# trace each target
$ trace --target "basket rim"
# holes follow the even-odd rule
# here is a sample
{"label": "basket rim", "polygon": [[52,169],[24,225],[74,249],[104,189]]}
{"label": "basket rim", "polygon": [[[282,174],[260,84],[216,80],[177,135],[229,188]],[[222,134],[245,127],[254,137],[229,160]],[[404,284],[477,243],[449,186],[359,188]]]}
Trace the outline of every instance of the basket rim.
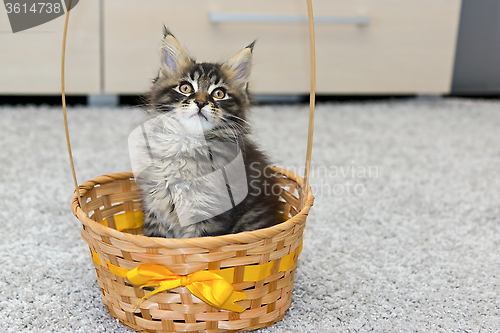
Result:
{"label": "basket rim", "polygon": [[[290,230],[298,224],[304,223],[309,212],[314,202],[314,196],[309,186],[308,196],[304,203],[304,207],[293,217],[277,225],[257,230],[217,236],[210,236],[178,239],[174,238],[150,237],[142,235],[135,235],[122,232],[103,225],[93,220],[84,212],[79,203],[77,193],[75,191],[71,205],[72,211],[81,223],[89,228],[98,234],[131,242],[141,247],[187,248],[197,247],[204,248],[217,248],[225,245],[237,243],[253,243],[264,239],[271,238],[284,231]],[[81,198],[90,190],[99,184],[104,184],[118,180],[133,178],[133,172],[119,172],[101,176],[85,182],[79,186]],[[279,167],[273,166],[272,169],[297,183],[299,187],[303,187],[304,179],[292,171]]]}

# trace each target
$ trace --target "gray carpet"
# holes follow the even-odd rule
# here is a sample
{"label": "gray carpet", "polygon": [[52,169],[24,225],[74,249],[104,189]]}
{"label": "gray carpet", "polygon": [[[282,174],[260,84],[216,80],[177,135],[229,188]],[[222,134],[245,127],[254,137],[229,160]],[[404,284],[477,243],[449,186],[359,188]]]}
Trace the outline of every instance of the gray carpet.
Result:
{"label": "gray carpet", "polygon": [[[261,332],[499,332],[500,325],[500,102],[451,99],[417,99],[386,102],[322,104],[317,109],[312,181],[316,199],[304,236],[304,248],[299,260],[292,305],[284,320]],[[60,109],[43,107],[0,108],[0,315],[0,332],[131,332],[112,319],[103,306],[86,244],[79,239],[81,224],[69,211],[73,187],[65,147],[62,117]],[[128,133],[140,119],[139,111],[131,109],[101,109],[71,108],[70,121],[77,170],[80,183],[99,175],[130,169],[126,141]],[[305,157],[307,106],[267,106],[256,108],[253,119],[257,139],[271,156],[275,164],[299,171]]]}

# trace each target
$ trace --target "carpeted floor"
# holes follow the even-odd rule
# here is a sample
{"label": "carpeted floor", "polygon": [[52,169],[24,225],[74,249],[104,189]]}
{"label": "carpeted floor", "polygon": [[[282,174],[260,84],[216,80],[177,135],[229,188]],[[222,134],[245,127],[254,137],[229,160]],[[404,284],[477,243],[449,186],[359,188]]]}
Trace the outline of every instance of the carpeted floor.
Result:
{"label": "carpeted floor", "polygon": [[[500,101],[450,99],[416,99],[385,102],[318,104],[313,161],[313,189],[316,199],[304,236],[304,246],[295,280],[294,301],[284,320],[261,332],[498,332],[500,324]],[[71,214],[70,204],[73,188],[65,145],[61,109],[38,107],[0,107],[0,332],[131,332],[112,319],[102,304],[87,246],[80,238],[81,223]],[[101,174],[129,170],[127,136],[141,118],[139,110],[72,108],[69,113],[76,166],[80,183]],[[276,164],[299,172],[305,158],[307,106],[263,106],[254,111],[255,135]]]}

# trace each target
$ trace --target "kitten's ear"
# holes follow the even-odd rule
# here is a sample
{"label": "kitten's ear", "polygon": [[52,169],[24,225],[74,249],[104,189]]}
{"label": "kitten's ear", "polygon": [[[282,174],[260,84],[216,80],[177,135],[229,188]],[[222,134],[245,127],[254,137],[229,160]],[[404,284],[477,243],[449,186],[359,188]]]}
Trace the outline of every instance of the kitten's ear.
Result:
{"label": "kitten's ear", "polygon": [[162,73],[166,76],[170,76],[175,75],[180,73],[182,69],[186,66],[192,61],[183,49],[177,40],[169,30],[164,26],[164,38],[160,49],[161,55]]}
{"label": "kitten's ear", "polygon": [[249,80],[249,76],[251,71],[252,59],[252,53],[255,42],[254,41],[226,62],[222,66],[229,78],[238,88],[243,89]]}

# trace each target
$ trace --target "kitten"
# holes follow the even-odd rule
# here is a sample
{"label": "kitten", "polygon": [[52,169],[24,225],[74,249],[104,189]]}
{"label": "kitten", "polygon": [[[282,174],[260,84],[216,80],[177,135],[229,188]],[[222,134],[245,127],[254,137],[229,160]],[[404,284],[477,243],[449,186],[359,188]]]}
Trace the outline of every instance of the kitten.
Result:
{"label": "kitten", "polygon": [[254,42],[223,64],[213,63],[198,63],[189,57],[169,30],[165,28],[161,54],[161,68],[148,95],[151,113],[158,117],[150,126],[147,133],[149,155],[154,162],[137,177],[137,182],[143,196],[144,235],[155,237],[185,238],[228,234],[254,230],[271,226],[283,221],[279,214],[279,186],[268,165],[268,160],[248,136],[249,129],[246,117],[252,101],[248,88]]}

